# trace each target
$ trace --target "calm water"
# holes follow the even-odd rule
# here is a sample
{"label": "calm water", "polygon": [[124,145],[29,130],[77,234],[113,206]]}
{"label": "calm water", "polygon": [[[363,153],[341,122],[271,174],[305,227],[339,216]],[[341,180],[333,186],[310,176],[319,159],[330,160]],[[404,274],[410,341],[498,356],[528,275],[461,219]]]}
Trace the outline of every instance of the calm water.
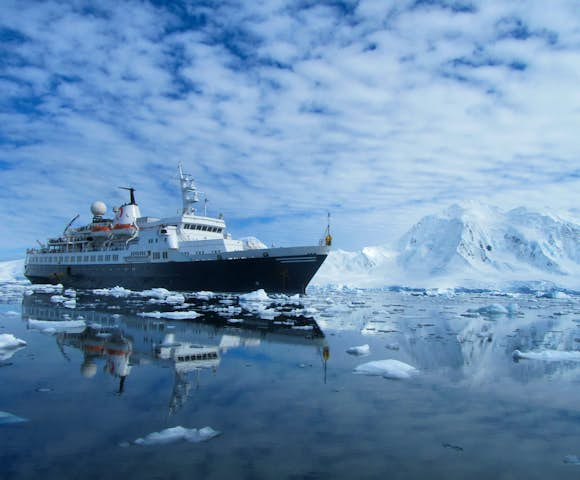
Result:
{"label": "calm water", "polygon": [[[25,418],[27,422],[0,425],[0,479],[44,478],[205,478],[290,479],[313,478],[490,478],[511,479],[580,478],[580,466],[564,462],[566,455],[580,455],[580,362],[513,361],[512,351],[580,350],[580,303],[578,297],[553,299],[524,295],[513,297],[466,293],[449,297],[386,292],[317,292],[299,300],[277,299],[264,314],[265,302],[244,303],[241,311],[236,297],[186,298],[188,309],[203,314],[194,320],[174,320],[138,316],[143,312],[175,310],[175,306],[136,295],[120,298],[77,292],[76,309],[51,302],[51,293],[5,295],[0,308],[0,333],[12,333],[29,344],[0,363],[0,410]],[[222,434],[205,442],[142,446],[132,443],[138,438],[178,425],[188,428],[211,427]],[[417,366],[421,373],[408,380],[395,380],[352,374],[360,363],[392,358]],[[518,303],[518,315],[463,316],[467,310],[496,303],[504,305]],[[91,326],[62,329],[36,321],[74,320],[80,317]],[[362,358],[345,353],[348,347],[370,344],[371,354]],[[207,358],[194,357],[204,351]]]}

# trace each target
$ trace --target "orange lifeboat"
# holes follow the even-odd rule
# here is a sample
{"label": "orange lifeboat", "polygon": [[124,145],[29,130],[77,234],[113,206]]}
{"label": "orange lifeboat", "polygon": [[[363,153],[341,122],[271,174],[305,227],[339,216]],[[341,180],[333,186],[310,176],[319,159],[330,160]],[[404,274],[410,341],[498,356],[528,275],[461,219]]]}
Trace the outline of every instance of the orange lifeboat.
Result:
{"label": "orange lifeboat", "polygon": [[94,232],[108,232],[111,230],[110,226],[106,225],[94,225],[91,227],[91,231]]}

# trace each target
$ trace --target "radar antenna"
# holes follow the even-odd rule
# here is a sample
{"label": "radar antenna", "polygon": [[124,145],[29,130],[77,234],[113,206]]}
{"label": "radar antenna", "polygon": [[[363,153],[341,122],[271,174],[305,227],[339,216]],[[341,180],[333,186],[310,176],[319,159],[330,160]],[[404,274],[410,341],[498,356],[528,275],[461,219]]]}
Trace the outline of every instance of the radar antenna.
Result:
{"label": "radar antenna", "polygon": [[131,187],[117,187],[121,189],[128,190],[130,193],[130,205],[137,205],[135,201],[135,197],[134,192],[136,191],[135,188]]}
{"label": "radar antenna", "polygon": [[182,213],[185,214],[195,214],[194,204],[199,201],[198,192],[192,175],[188,174],[184,174],[182,168],[182,164],[183,163],[179,162],[179,170],[180,182],[182,193],[183,208]]}

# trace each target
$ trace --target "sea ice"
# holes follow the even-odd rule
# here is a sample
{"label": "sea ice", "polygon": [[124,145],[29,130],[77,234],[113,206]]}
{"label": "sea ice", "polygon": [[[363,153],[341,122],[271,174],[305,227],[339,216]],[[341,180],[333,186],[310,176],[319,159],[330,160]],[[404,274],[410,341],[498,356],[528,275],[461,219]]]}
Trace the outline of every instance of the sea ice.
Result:
{"label": "sea ice", "polygon": [[514,315],[518,313],[519,307],[515,302],[506,306],[499,304],[493,304],[475,309],[468,309],[466,314],[462,315],[467,317],[467,314],[478,314],[486,316],[507,315]]}
{"label": "sea ice", "polygon": [[569,361],[580,362],[580,351],[571,351],[549,350],[545,350],[534,352],[522,352],[516,349],[513,353],[513,359],[523,359],[547,361],[549,362],[554,361]]}
{"label": "sea ice", "polygon": [[410,365],[400,361],[392,359],[388,359],[384,360],[374,361],[359,365],[354,369],[354,373],[375,376],[382,376],[388,379],[407,379],[419,372],[416,368]]}
{"label": "sea ice", "polygon": [[26,422],[29,420],[27,419],[16,416],[8,412],[2,411],[0,411],[0,425],[17,423]]}
{"label": "sea ice", "polygon": [[26,346],[27,342],[23,340],[16,337],[12,334],[0,334],[0,350],[6,350],[13,349],[21,347]]}
{"label": "sea ice", "polygon": [[370,354],[370,346],[367,344],[359,346],[354,346],[347,349],[346,352],[349,354],[359,356],[365,356]]}
{"label": "sea ice", "polygon": [[138,445],[160,445],[167,444],[183,440],[194,443],[210,440],[221,433],[215,430],[210,427],[206,427],[198,429],[188,429],[181,426],[175,426],[177,427],[168,428],[158,432],[153,432],[145,437],[136,439],[134,443]]}
{"label": "sea ice", "polygon": [[542,298],[559,299],[566,299],[570,298],[569,295],[561,291],[553,290],[549,292],[539,292],[536,296]]}
{"label": "sea ice", "polygon": [[580,456],[576,455],[568,455],[564,457],[563,462],[567,464],[578,465],[580,465]]}
{"label": "sea ice", "polygon": [[194,311],[173,311],[163,312],[155,311],[153,312],[144,312],[138,313],[139,316],[155,318],[180,319],[194,319],[202,315]]}
{"label": "sea ice", "polygon": [[208,291],[201,291],[197,292],[194,292],[190,294],[193,298],[195,298],[205,300],[209,300],[209,299],[214,297],[215,296],[214,292]]}
{"label": "sea ice", "polygon": [[116,287],[100,289],[92,289],[92,293],[96,295],[108,296],[112,296],[116,298],[121,298],[130,296],[133,292],[130,290],[117,286]]}
{"label": "sea ice", "polygon": [[31,329],[39,330],[45,333],[65,332],[72,333],[80,333],[86,328],[86,324],[84,320],[58,321],[50,321],[30,319],[28,321],[28,327]]}
{"label": "sea ice", "polygon": [[49,284],[36,284],[31,286],[25,293],[28,295],[35,293],[47,293],[45,294],[54,293],[58,293],[62,292],[63,288],[62,284],[53,285]]}
{"label": "sea ice", "polygon": [[269,301],[270,299],[264,289],[260,289],[246,294],[239,295],[239,300],[242,302],[256,302]]}

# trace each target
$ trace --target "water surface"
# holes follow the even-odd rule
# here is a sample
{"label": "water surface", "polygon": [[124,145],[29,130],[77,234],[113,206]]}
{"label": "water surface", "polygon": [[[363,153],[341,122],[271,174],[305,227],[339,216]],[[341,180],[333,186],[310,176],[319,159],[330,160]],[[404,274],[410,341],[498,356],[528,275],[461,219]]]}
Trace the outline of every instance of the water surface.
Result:
{"label": "water surface", "polygon": [[[469,293],[431,296],[415,292],[314,291],[304,298],[239,303],[236,296],[185,296],[186,305],[135,294],[118,298],[78,291],[75,309],[50,300],[56,292],[11,296],[0,307],[0,333],[12,333],[29,344],[0,363],[0,409],[29,421],[0,425],[0,477],[7,479],[42,478],[264,478],[529,478],[579,478],[580,466],[564,461],[570,455],[580,455],[580,362],[514,361],[512,351],[579,350],[580,304],[577,297],[554,299],[521,294],[511,296]],[[211,427],[222,434],[206,442],[144,446],[134,445],[135,439],[179,425],[188,428]],[[420,373],[406,381],[352,374],[354,368],[366,361],[396,359],[415,366]],[[493,304],[516,304],[518,314],[487,316],[466,311]],[[181,320],[143,317],[139,313],[168,310],[200,312],[197,319]],[[61,330],[36,321],[58,322],[81,319],[88,325]],[[359,357],[345,353],[349,347],[369,344],[371,355]]]}

